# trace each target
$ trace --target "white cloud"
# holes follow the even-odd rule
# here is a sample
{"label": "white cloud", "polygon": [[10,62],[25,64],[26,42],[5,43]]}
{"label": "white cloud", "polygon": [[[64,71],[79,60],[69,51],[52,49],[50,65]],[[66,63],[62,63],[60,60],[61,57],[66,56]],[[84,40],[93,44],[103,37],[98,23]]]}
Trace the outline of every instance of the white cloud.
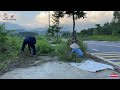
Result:
{"label": "white cloud", "polygon": [[113,16],[113,11],[87,11],[87,16],[86,14],[87,18],[85,20],[81,20],[84,22],[88,22],[97,23],[101,23],[110,22],[112,20]]}
{"label": "white cloud", "polygon": [[[113,11],[84,11],[87,13],[86,16],[88,18],[84,18],[83,20],[83,18],[76,20],[76,23],[82,22],[85,23],[100,23],[101,24],[106,22],[110,22],[112,20],[113,16]],[[73,20],[72,22],[72,18],[67,18],[67,15],[59,21],[61,21],[61,23],[66,24],[72,24]]]}
{"label": "white cloud", "polygon": [[[31,28],[44,27],[48,26],[49,22],[48,13],[47,11],[42,11],[37,15],[33,17],[35,18],[29,18],[25,16],[22,14],[12,11],[8,11],[6,12],[10,15],[14,14],[16,19],[16,21],[12,20],[8,20],[8,22],[16,23],[17,25],[17,23],[23,26]],[[95,23],[104,24],[106,22],[110,22],[112,20],[113,16],[113,11],[84,11],[87,13],[86,16],[88,18],[82,19],[83,18],[76,20],[76,29],[78,25],[79,26],[84,27],[80,25],[82,24],[81,23],[86,26],[88,23],[89,25]],[[72,18],[69,18],[66,14],[65,17],[60,19],[60,24],[66,24],[71,26],[72,27],[73,22]],[[5,11],[0,11],[0,21],[4,22],[6,21],[2,20],[3,16],[1,15],[3,15]],[[50,11],[51,17],[53,13],[53,12],[54,11]],[[52,21],[52,18],[50,20]],[[51,26],[52,24],[52,23],[51,21]]]}
{"label": "white cloud", "polygon": [[[40,14],[38,14],[35,18],[35,22],[39,24],[39,26],[43,27],[48,26],[49,22],[48,12],[40,12]],[[50,22],[51,20],[50,24],[52,25],[52,18],[50,18]],[[50,11],[50,15],[54,14],[53,13],[53,11]]]}
{"label": "white cloud", "polygon": [[[101,24],[102,25],[107,22],[111,22],[111,21],[113,17],[113,11],[84,11],[87,13],[86,16],[87,18],[84,19],[82,18],[75,21],[76,23],[76,28],[79,32],[80,30],[85,28],[85,29],[89,28],[94,27],[95,24]],[[66,24],[70,26],[72,31],[73,22],[72,17],[70,18],[66,16],[68,15],[65,15],[65,17],[61,19],[60,20],[61,24]]]}
{"label": "white cloud", "polygon": [[[88,18],[83,19],[83,18],[76,20],[76,27],[78,31],[81,26],[81,28],[85,27],[86,28],[88,24],[89,28],[91,24],[92,26],[90,27],[93,27],[94,22],[95,24],[99,23],[100,24],[104,24],[106,22],[110,22],[112,20],[113,16],[113,11],[84,11],[87,13],[86,16]],[[49,22],[48,13],[47,11],[43,11],[41,12],[37,15],[35,16],[34,20],[30,22],[25,24],[24,26],[31,27],[44,27],[48,26]],[[66,14],[63,19],[62,17],[60,20],[60,25],[63,24],[61,25],[65,24],[66,26],[66,24],[70,26],[72,30],[73,21],[71,17],[70,19]],[[51,17],[53,13],[53,12],[54,11],[50,11]],[[51,26],[52,24],[52,18],[50,19],[51,21]]]}
{"label": "white cloud", "polygon": [[63,24],[72,24],[72,20],[73,22],[72,18],[69,18],[66,14],[64,17],[60,19],[60,23]]}

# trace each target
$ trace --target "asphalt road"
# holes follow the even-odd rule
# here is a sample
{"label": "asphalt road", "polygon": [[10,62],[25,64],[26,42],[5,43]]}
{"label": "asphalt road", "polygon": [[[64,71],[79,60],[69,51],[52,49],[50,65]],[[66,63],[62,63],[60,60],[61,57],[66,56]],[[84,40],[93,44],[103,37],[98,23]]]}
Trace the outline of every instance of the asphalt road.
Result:
{"label": "asphalt road", "polygon": [[84,42],[87,46],[87,48],[88,52],[93,53],[98,53],[101,52],[99,53],[104,52],[120,52],[120,42],[116,42],[102,41],[84,41]]}

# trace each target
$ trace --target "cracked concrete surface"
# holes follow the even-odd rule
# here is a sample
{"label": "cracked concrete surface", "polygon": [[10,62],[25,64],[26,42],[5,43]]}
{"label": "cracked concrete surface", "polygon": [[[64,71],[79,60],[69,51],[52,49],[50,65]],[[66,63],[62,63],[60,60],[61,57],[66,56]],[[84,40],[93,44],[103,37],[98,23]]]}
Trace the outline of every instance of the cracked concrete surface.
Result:
{"label": "cracked concrete surface", "polygon": [[[73,66],[68,63],[60,61],[50,61],[52,62],[48,62],[38,66],[29,67],[25,68],[19,68],[12,71],[8,72],[1,76],[0,75],[0,79],[114,79],[110,77],[110,74],[114,73],[112,72],[118,73],[112,70],[104,70],[99,72],[93,73],[86,71],[80,69]],[[119,72],[118,74],[120,75]]]}

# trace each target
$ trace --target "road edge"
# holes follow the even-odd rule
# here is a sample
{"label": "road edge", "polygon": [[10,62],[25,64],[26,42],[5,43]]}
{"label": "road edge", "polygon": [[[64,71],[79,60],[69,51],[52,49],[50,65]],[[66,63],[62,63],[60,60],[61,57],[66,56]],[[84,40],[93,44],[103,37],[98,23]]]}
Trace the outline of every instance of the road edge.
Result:
{"label": "road edge", "polygon": [[109,62],[105,60],[103,59],[105,58],[95,56],[95,55],[90,54],[92,53],[86,52],[87,56],[88,57],[96,61],[96,59],[103,62],[108,64],[114,67],[114,70],[120,73],[120,67],[116,65],[114,65],[114,64]]}

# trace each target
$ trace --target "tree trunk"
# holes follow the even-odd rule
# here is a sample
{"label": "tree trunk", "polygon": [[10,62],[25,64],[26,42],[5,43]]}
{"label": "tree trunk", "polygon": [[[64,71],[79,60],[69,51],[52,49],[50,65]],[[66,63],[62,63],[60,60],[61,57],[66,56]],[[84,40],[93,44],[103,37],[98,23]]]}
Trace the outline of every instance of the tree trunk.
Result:
{"label": "tree trunk", "polygon": [[75,22],[74,15],[74,11],[73,14],[73,31],[74,33],[75,26]]}
{"label": "tree trunk", "polygon": [[74,14],[74,10],[73,13],[73,32],[72,39],[72,43],[76,42],[75,29],[75,21]]}
{"label": "tree trunk", "polygon": [[57,33],[57,44],[58,42],[58,31]]}
{"label": "tree trunk", "polygon": [[[58,26],[57,31],[57,44],[58,42],[58,38],[59,28],[58,30],[59,26],[59,23],[56,25]],[[57,21],[59,22],[59,20]]]}

